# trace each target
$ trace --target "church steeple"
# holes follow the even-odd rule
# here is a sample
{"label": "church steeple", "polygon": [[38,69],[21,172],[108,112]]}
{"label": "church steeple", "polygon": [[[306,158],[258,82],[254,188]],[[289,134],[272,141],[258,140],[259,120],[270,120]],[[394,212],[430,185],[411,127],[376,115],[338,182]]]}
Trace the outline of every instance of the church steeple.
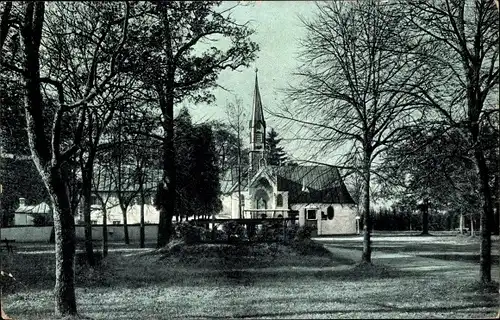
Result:
{"label": "church steeple", "polygon": [[249,154],[250,166],[250,170],[254,173],[260,169],[265,163],[265,159],[264,155],[265,151],[266,124],[264,118],[262,103],[258,82],[258,74],[257,76],[258,68],[255,71],[255,85],[253,99],[253,106],[251,118],[249,125],[250,133],[250,149]]}
{"label": "church steeple", "polygon": [[258,74],[257,76],[258,69],[255,69],[255,84],[253,100],[252,121],[250,125],[251,128],[253,123],[254,124],[258,123],[262,124],[265,128],[265,122],[263,113],[262,102],[260,94],[260,92],[258,84]]}

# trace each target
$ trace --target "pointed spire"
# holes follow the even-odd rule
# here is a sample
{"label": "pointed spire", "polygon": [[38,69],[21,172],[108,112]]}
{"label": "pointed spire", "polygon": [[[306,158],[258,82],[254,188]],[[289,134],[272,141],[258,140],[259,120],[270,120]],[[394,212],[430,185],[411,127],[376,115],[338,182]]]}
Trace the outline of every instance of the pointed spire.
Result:
{"label": "pointed spire", "polygon": [[259,88],[258,83],[258,70],[256,67],[255,72],[255,85],[253,101],[252,121],[252,125],[254,125],[259,122],[260,122],[265,126],[262,104]]}

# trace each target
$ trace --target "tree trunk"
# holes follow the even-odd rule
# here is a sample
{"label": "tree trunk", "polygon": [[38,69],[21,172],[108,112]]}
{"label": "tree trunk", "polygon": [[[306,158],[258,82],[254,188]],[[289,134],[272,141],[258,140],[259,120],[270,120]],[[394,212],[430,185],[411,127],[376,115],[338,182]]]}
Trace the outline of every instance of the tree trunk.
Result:
{"label": "tree trunk", "polygon": [[82,175],[83,177],[82,193],[83,201],[84,232],[85,234],[85,248],[87,261],[90,266],[95,266],[95,261],[93,251],[92,234],[91,211],[91,174],[88,170],[86,167]]}
{"label": "tree trunk", "polygon": [[471,214],[470,221],[470,227],[471,231],[470,232],[470,236],[473,237],[475,236],[474,227],[474,220],[472,215]]}
{"label": "tree trunk", "polygon": [[103,258],[105,258],[108,254],[108,237],[107,218],[107,210],[105,207],[105,205],[104,204],[102,209],[103,215],[103,219],[102,224],[103,222],[102,234],[103,232],[102,239],[102,250]]}
{"label": "tree trunk", "polygon": [[161,202],[160,216],[158,230],[157,248],[163,247],[169,242],[172,235],[172,217],[174,216],[176,199],[176,179],[175,156],[173,117],[174,117],[173,110],[174,103],[173,96],[173,92],[169,91],[165,96],[160,95],[160,104],[162,111],[164,114],[164,121],[163,125],[165,134],[163,154],[163,179],[161,197],[160,204]]}
{"label": "tree trunk", "polygon": [[162,112],[163,120],[162,126],[164,130],[163,153],[163,179],[160,206],[160,214],[158,230],[157,247],[164,247],[169,241],[172,235],[172,217],[174,216],[176,205],[176,171],[175,162],[176,156],[174,141],[174,97],[175,93],[174,89],[176,72],[176,65],[174,65],[173,43],[169,19],[165,14],[162,19],[164,29],[163,34],[163,47],[167,57],[166,75],[164,81],[160,81],[156,87],[158,95],[160,108]]}
{"label": "tree trunk", "polygon": [[371,264],[371,254],[372,250],[371,245],[371,228],[372,226],[370,212],[370,162],[371,154],[365,154],[364,165],[365,182],[364,186],[363,203],[363,213],[364,224],[363,228],[364,232],[363,238],[363,242],[362,263],[367,263]]}
{"label": "tree trunk", "polygon": [[240,133],[241,129],[240,122],[240,114],[238,114],[237,133],[238,144],[237,147],[238,157],[237,161],[238,169],[238,218],[240,219],[244,218],[242,216],[241,193],[241,142]]}
{"label": "tree trunk", "polygon": [[126,245],[130,244],[130,242],[128,230],[127,210],[127,208],[122,208],[123,220],[124,226],[124,240]]}
{"label": "tree trunk", "polygon": [[140,188],[141,188],[140,193],[141,198],[140,213],[140,248],[144,248],[145,246],[145,226],[144,217],[145,211],[144,213],[145,201],[145,196],[143,187],[143,183],[141,183]]}
{"label": "tree trunk", "polygon": [[429,233],[428,229],[429,221],[429,202],[428,198],[425,198],[422,207],[422,235],[428,235]]}
{"label": "tree trunk", "polygon": [[489,184],[488,171],[484,157],[481,152],[477,152],[478,164],[481,183],[481,189],[483,197],[483,209],[480,216],[480,231],[481,235],[480,250],[480,274],[481,282],[486,283],[491,283],[491,230],[492,226],[491,225],[493,214],[492,196]]}
{"label": "tree trunk", "polygon": [[464,217],[462,212],[461,211],[459,218],[459,230],[460,234],[463,234],[464,232]]}
{"label": "tree trunk", "polygon": [[75,238],[75,226],[70,203],[70,199],[67,191],[67,187],[63,178],[60,168],[51,168],[48,184],[49,192],[52,198],[54,215],[55,243],[56,276],[55,291],[55,300],[56,304],[55,309],[56,315],[76,315],[77,311],[76,306],[75,289],[74,282],[75,276],[74,272],[75,252],[76,241]]}
{"label": "tree trunk", "polygon": [[480,185],[480,192],[482,196],[483,207],[480,216],[480,232],[481,236],[480,249],[480,281],[483,283],[491,283],[491,235],[493,212],[493,202],[491,190],[489,183],[489,172],[482,147],[479,132],[479,125],[475,122],[470,126],[474,145],[474,154],[479,175]]}

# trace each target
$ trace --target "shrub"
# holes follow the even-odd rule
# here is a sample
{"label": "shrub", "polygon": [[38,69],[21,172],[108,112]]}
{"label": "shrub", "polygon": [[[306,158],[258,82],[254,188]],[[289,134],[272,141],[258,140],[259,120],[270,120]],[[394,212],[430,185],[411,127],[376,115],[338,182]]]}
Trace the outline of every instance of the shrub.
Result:
{"label": "shrub", "polygon": [[199,243],[206,238],[206,229],[196,226],[188,221],[183,221],[185,222],[175,223],[175,232],[176,238],[183,240],[187,244],[192,244]]}
{"label": "shrub", "polygon": [[275,223],[266,221],[262,223],[261,228],[257,230],[253,239],[254,241],[263,242],[278,242],[283,240],[283,227],[281,222]]}
{"label": "shrub", "polygon": [[294,224],[287,226],[285,232],[286,236],[286,240],[287,242],[292,240],[295,239],[296,236],[299,229],[300,228],[298,224]]}
{"label": "shrub", "polygon": [[234,221],[227,221],[229,222],[225,222],[222,226],[223,231],[228,242],[232,243],[247,240],[246,231],[244,227]]}
{"label": "shrub", "polygon": [[291,246],[295,251],[301,255],[310,255],[321,256],[330,255],[331,253],[322,245],[313,241],[314,240],[308,239],[304,239],[300,240],[296,240],[292,241]]}
{"label": "shrub", "polygon": [[297,241],[302,241],[310,239],[311,237],[312,232],[316,229],[315,228],[310,226],[305,225],[300,227],[296,230],[294,240]]}

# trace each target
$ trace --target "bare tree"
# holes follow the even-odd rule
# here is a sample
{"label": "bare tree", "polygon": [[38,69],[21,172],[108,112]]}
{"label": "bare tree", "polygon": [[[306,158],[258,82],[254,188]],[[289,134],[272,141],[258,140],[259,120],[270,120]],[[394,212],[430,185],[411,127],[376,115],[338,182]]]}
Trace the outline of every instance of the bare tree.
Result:
{"label": "bare tree", "polygon": [[80,161],[82,180],[83,213],[85,228],[85,240],[86,256],[90,266],[94,266],[94,261],[92,241],[91,206],[92,188],[92,181],[94,173],[94,166],[97,154],[101,148],[101,140],[105,133],[105,130],[115,115],[119,104],[123,104],[127,102],[126,95],[121,89],[128,86],[124,84],[98,95],[91,107],[87,111],[87,119],[84,131],[84,137],[79,157]]}
{"label": "bare tree", "polygon": [[362,263],[371,263],[371,250],[370,183],[372,174],[376,174],[377,158],[382,156],[400,136],[402,125],[409,126],[414,118],[419,116],[415,99],[401,92],[399,88],[409,88],[410,83],[420,80],[415,76],[419,66],[417,62],[407,50],[409,34],[397,15],[398,8],[382,4],[378,1],[339,1],[317,4],[318,14],[310,20],[301,19],[307,31],[307,36],[301,43],[302,50],[300,56],[303,62],[296,74],[301,85],[289,89],[290,106],[282,108],[278,116],[300,126],[308,135],[303,138],[310,143],[315,142],[321,153],[337,150],[345,151],[346,155],[343,166],[359,173],[363,178],[363,210],[364,232]]}
{"label": "bare tree", "polygon": [[234,133],[236,133],[237,141],[237,165],[238,187],[238,216],[240,219],[243,218],[242,212],[242,208],[241,197],[242,199],[241,190],[242,166],[242,138],[241,138],[245,128],[245,123],[246,115],[242,106],[242,102],[240,98],[235,98],[234,104],[233,102],[228,103],[226,107],[226,113],[228,121],[229,126]]}
{"label": "bare tree", "polygon": [[480,252],[480,278],[482,283],[489,283],[491,279],[491,224],[493,220],[493,196],[490,184],[490,172],[485,155],[485,122],[491,112],[498,112],[498,108],[489,108],[489,102],[498,97],[499,70],[499,46],[499,13],[493,1],[489,0],[470,1],[466,0],[423,0],[419,1],[405,1],[407,9],[405,22],[419,32],[422,45],[435,48],[419,55],[428,61],[432,61],[432,66],[443,76],[440,84],[430,82],[427,86],[417,86],[418,94],[448,126],[466,128],[472,140],[473,151],[479,177],[483,206],[480,218],[481,239]]}
{"label": "bare tree", "polygon": [[[125,15],[117,19],[115,14],[101,17],[99,26],[91,34],[91,41],[75,29],[93,25],[95,3],[51,3],[46,6],[44,2],[30,1],[16,4],[21,14],[15,19],[9,19],[4,11],[0,24],[2,41],[20,42],[21,54],[16,57],[16,52],[10,52],[12,57],[8,63],[2,59],[2,67],[20,76],[23,80],[25,88],[25,114],[32,157],[52,199],[53,204],[56,250],[56,259],[55,310],[57,315],[73,315],[77,313],[74,280],[75,232],[74,220],[68,188],[67,166],[69,161],[81,147],[88,104],[111,83],[116,74],[119,54],[126,40],[129,7],[126,3]],[[92,49],[80,58],[90,60],[90,69],[81,72],[85,83],[74,84],[67,81],[62,68],[56,68],[58,57],[50,55],[51,41],[57,40],[48,28],[44,29],[46,15],[50,17],[48,23],[57,21],[59,28],[57,36],[78,38]],[[63,131],[68,124],[74,124],[70,133]],[[74,95],[76,89],[81,89],[81,93],[75,100]],[[67,15],[71,15],[72,19],[67,19]],[[118,35],[118,39],[111,35]]]}

